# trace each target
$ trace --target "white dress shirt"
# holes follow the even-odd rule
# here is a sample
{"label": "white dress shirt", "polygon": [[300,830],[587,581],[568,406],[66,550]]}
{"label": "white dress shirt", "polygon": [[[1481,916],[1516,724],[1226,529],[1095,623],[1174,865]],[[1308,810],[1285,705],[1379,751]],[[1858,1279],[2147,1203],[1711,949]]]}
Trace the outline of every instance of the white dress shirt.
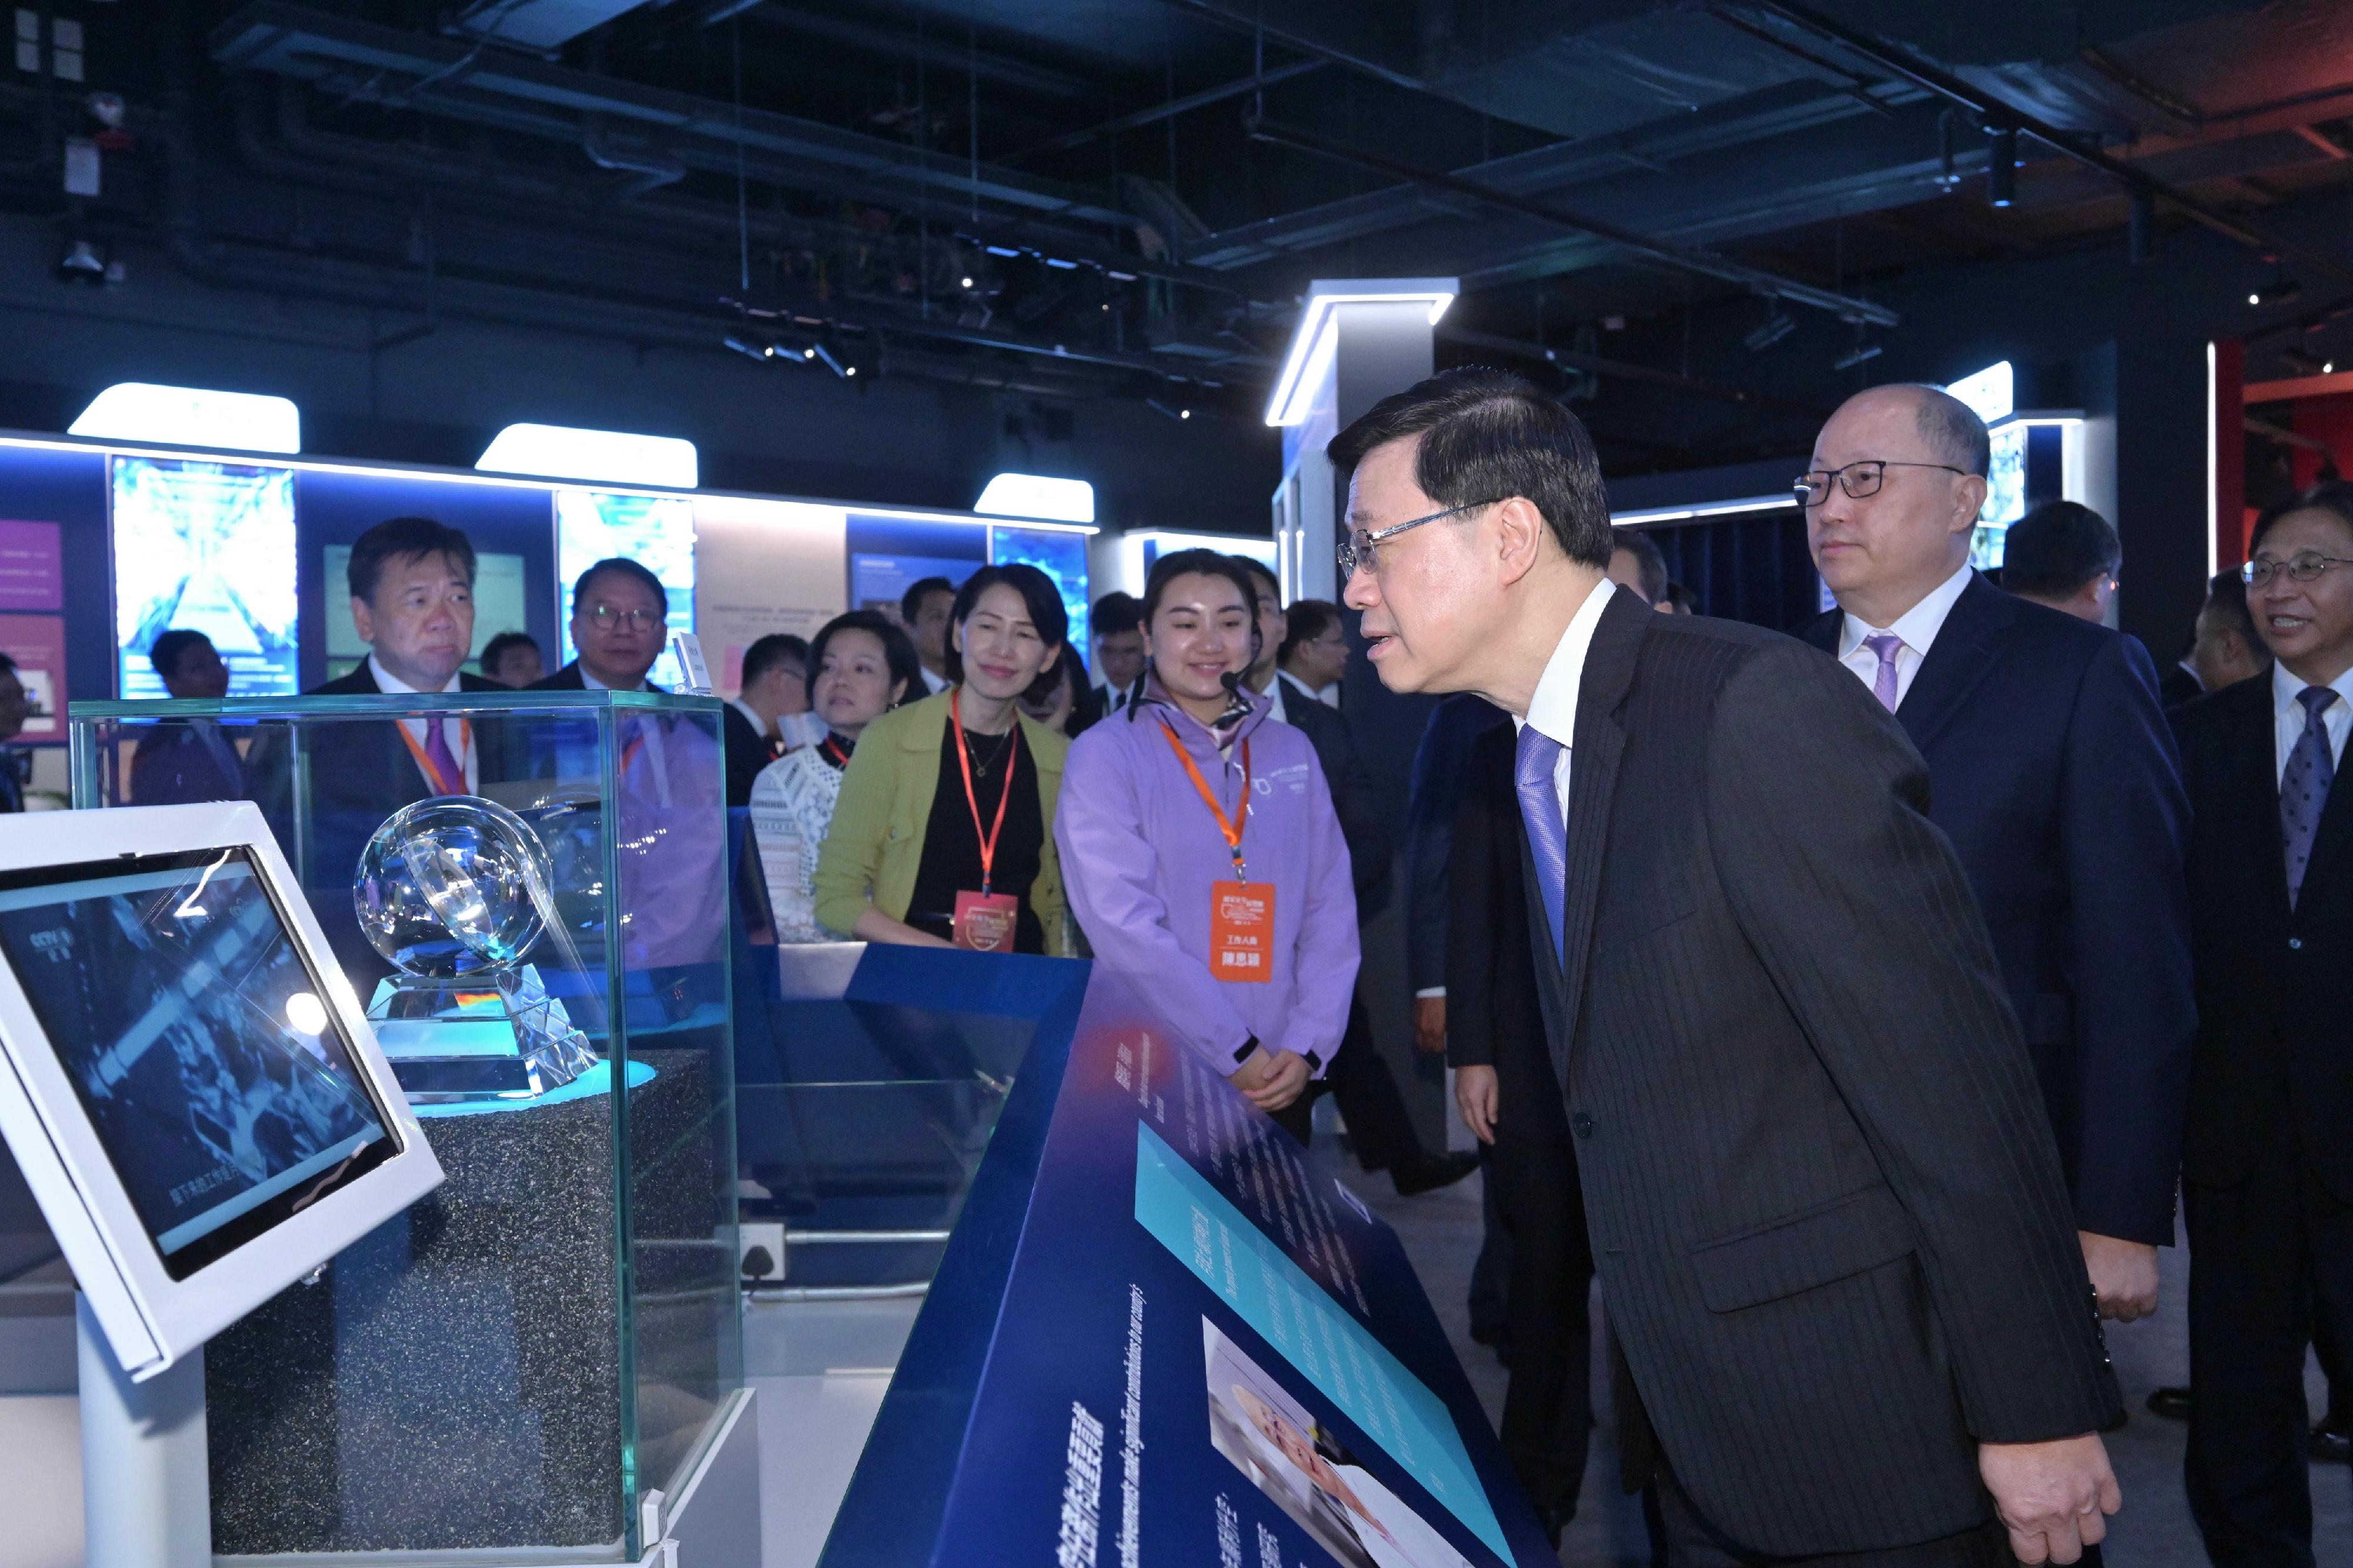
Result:
{"label": "white dress shirt", "polygon": [[936,675],[927,667],[921,667],[920,672],[927,689],[927,695],[936,695],[948,689],[952,682],[943,675]]}
{"label": "white dress shirt", "polygon": [[[2307,722],[2306,710],[2296,698],[2308,683],[2289,672],[2283,664],[2274,661],[2273,672],[2275,720],[2275,779],[2283,779],[2293,749],[2302,735]],[[2339,696],[2321,715],[2334,763],[2341,764],[2348,733],[2353,728],[2353,669],[2348,670],[2329,685]]]}
{"label": "white dress shirt", "polygon": [[1571,756],[1583,668],[1600,615],[1617,585],[1605,578],[1595,587],[1573,616],[1548,661],[1531,700],[1527,715],[1514,718],[1515,731],[1532,725],[1563,748],[1555,764],[1555,787],[1564,822],[1567,814],[1571,773]]}
{"label": "white dress shirt", "polygon": [[1966,564],[1887,627],[1872,626],[1850,612],[1844,615],[1839,658],[1869,688],[1875,687],[1880,667],[1874,652],[1862,645],[1865,637],[1891,633],[1902,640],[1897,652],[1897,705],[1899,706],[1952,608],[1971,580],[1974,569]]}
{"label": "white dress shirt", "polygon": [[1284,690],[1285,678],[1278,671],[1271,676],[1266,688],[1260,694],[1267,698],[1270,705],[1270,717],[1276,721],[1288,722]]}
{"label": "white dress shirt", "polygon": [[[479,764],[469,725],[463,721],[445,717],[438,721],[443,726],[443,738],[452,756],[459,762],[469,792],[479,790]],[[372,652],[366,663],[381,692],[413,695],[422,689],[393,677]],[[427,745],[428,720],[407,718],[397,722],[419,747]],[[454,672],[440,691],[454,694],[462,690],[461,676]],[[419,771],[428,786],[438,793],[441,784],[419,763]]]}

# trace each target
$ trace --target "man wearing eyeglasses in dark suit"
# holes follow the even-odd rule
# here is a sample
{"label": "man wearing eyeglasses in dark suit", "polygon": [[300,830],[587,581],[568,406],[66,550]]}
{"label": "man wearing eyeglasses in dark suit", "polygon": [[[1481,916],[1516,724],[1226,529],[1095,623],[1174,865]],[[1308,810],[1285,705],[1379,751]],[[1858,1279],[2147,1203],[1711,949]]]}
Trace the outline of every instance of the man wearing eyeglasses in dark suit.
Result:
{"label": "man wearing eyeglasses in dark suit", "polygon": [[2353,1344],[2353,793],[2337,779],[2353,719],[2353,485],[2332,481],[2269,513],[2256,525],[2245,599],[2274,667],[2189,703],[2175,713],[2192,816],[2189,872],[2199,1019],[2182,1175],[2189,1249],[2190,1432],[2185,1468],[2191,1510],[2216,1563],[2310,1563],[2315,1560],[2307,1447],[2305,1372],[2307,1347]]}
{"label": "man wearing eyeglasses in dark suit", "polygon": [[1822,429],[1800,489],[1810,548],[1837,605],[1802,634],[1848,668],[1894,717],[1929,767],[1931,821],[1950,838],[1983,912],[2010,1002],[2026,1036],[2073,1201],[2081,1250],[2104,1317],[2130,1321],[2156,1310],[2158,1247],[2169,1244],[2194,1017],[2183,867],[2188,810],[2149,658],[2133,638],[2000,591],[1972,571],[1968,554],[1987,489],[1990,437],[1974,411],[1936,387],[1890,384],[1852,397]]}
{"label": "man wearing eyeglasses in dark suit", "polygon": [[616,557],[598,561],[584,571],[575,584],[569,632],[578,656],[557,671],[534,683],[531,690],[659,690],[646,677],[663,651],[667,641],[667,593],[657,575],[638,562]]}

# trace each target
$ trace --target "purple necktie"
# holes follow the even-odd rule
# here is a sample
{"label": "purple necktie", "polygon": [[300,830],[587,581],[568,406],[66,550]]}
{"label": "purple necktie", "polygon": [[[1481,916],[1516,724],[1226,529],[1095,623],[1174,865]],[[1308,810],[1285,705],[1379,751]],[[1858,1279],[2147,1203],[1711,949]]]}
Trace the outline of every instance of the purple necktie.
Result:
{"label": "purple necktie", "polygon": [[2337,769],[2323,716],[2338,697],[2329,687],[2306,686],[2295,699],[2306,710],[2304,730],[2290,752],[2280,786],[2280,803],[2287,886],[2292,908],[2295,905]]}
{"label": "purple necktie", "polygon": [[1557,963],[1562,952],[1565,893],[1566,824],[1556,780],[1558,761],[1567,748],[1530,724],[1524,724],[1518,735],[1515,757],[1515,785],[1543,903],[1550,921],[1550,949]]}
{"label": "purple necktie", "polygon": [[1899,696],[1897,653],[1904,645],[1901,637],[1892,633],[1879,633],[1862,638],[1862,646],[1877,656],[1878,667],[1873,688],[1874,696],[1892,714],[1898,707]]}
{"label": "purple necktie", "polygon": [[467,793],[464,771],[448,745],[445,734],[446,720],[436,717],[426,719],[427,735],[425,754],[437,793],[442,795],[463,795]]}

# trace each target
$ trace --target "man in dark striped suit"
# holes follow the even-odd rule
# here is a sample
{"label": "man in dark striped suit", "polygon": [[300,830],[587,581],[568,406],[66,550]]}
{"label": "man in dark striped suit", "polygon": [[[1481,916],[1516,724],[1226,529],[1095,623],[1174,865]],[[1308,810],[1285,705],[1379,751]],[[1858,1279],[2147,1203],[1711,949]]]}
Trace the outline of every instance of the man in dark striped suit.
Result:
{"label": "man in dark striped suit", "polygon": [[2122,1501],[2096,1430],[2119,1409],[2040,1090],[1962,868],[1926,816],[1926,771],[1892,717],[1836,663],[1792,640],[1731,622],[1659,615],[1606,581],[1612,535],[1592,445],[1574,416],[1515,375],[1472,369],[1440,375],[1380,403],[1330,447],[1350,498],[1341,565],[1377,673],[1393,690],[1474,690],[1513,716],[1537,982],[1610,1323],[1624,1475],[1655,1490],[1676,1566],[1824,1561],[1909,1567],[2077,1561]]}

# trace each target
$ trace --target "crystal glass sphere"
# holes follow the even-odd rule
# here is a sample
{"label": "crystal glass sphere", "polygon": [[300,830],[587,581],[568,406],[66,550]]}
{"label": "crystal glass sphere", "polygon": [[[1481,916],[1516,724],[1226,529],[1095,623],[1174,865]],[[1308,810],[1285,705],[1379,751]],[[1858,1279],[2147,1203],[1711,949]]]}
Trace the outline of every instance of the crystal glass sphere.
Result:
{"label": "crystal glass sphere", "polygon": [[538,939],[544,926],[534,886],[543,894],[550,885],[549,853],[532,827],[506,807],[478,796],[442,796],[416,803],[389,816],[366,847],[354,875],[353,898],[359,925],[372,945],[388,961],[413,975],[443,979],[517,963]]}

